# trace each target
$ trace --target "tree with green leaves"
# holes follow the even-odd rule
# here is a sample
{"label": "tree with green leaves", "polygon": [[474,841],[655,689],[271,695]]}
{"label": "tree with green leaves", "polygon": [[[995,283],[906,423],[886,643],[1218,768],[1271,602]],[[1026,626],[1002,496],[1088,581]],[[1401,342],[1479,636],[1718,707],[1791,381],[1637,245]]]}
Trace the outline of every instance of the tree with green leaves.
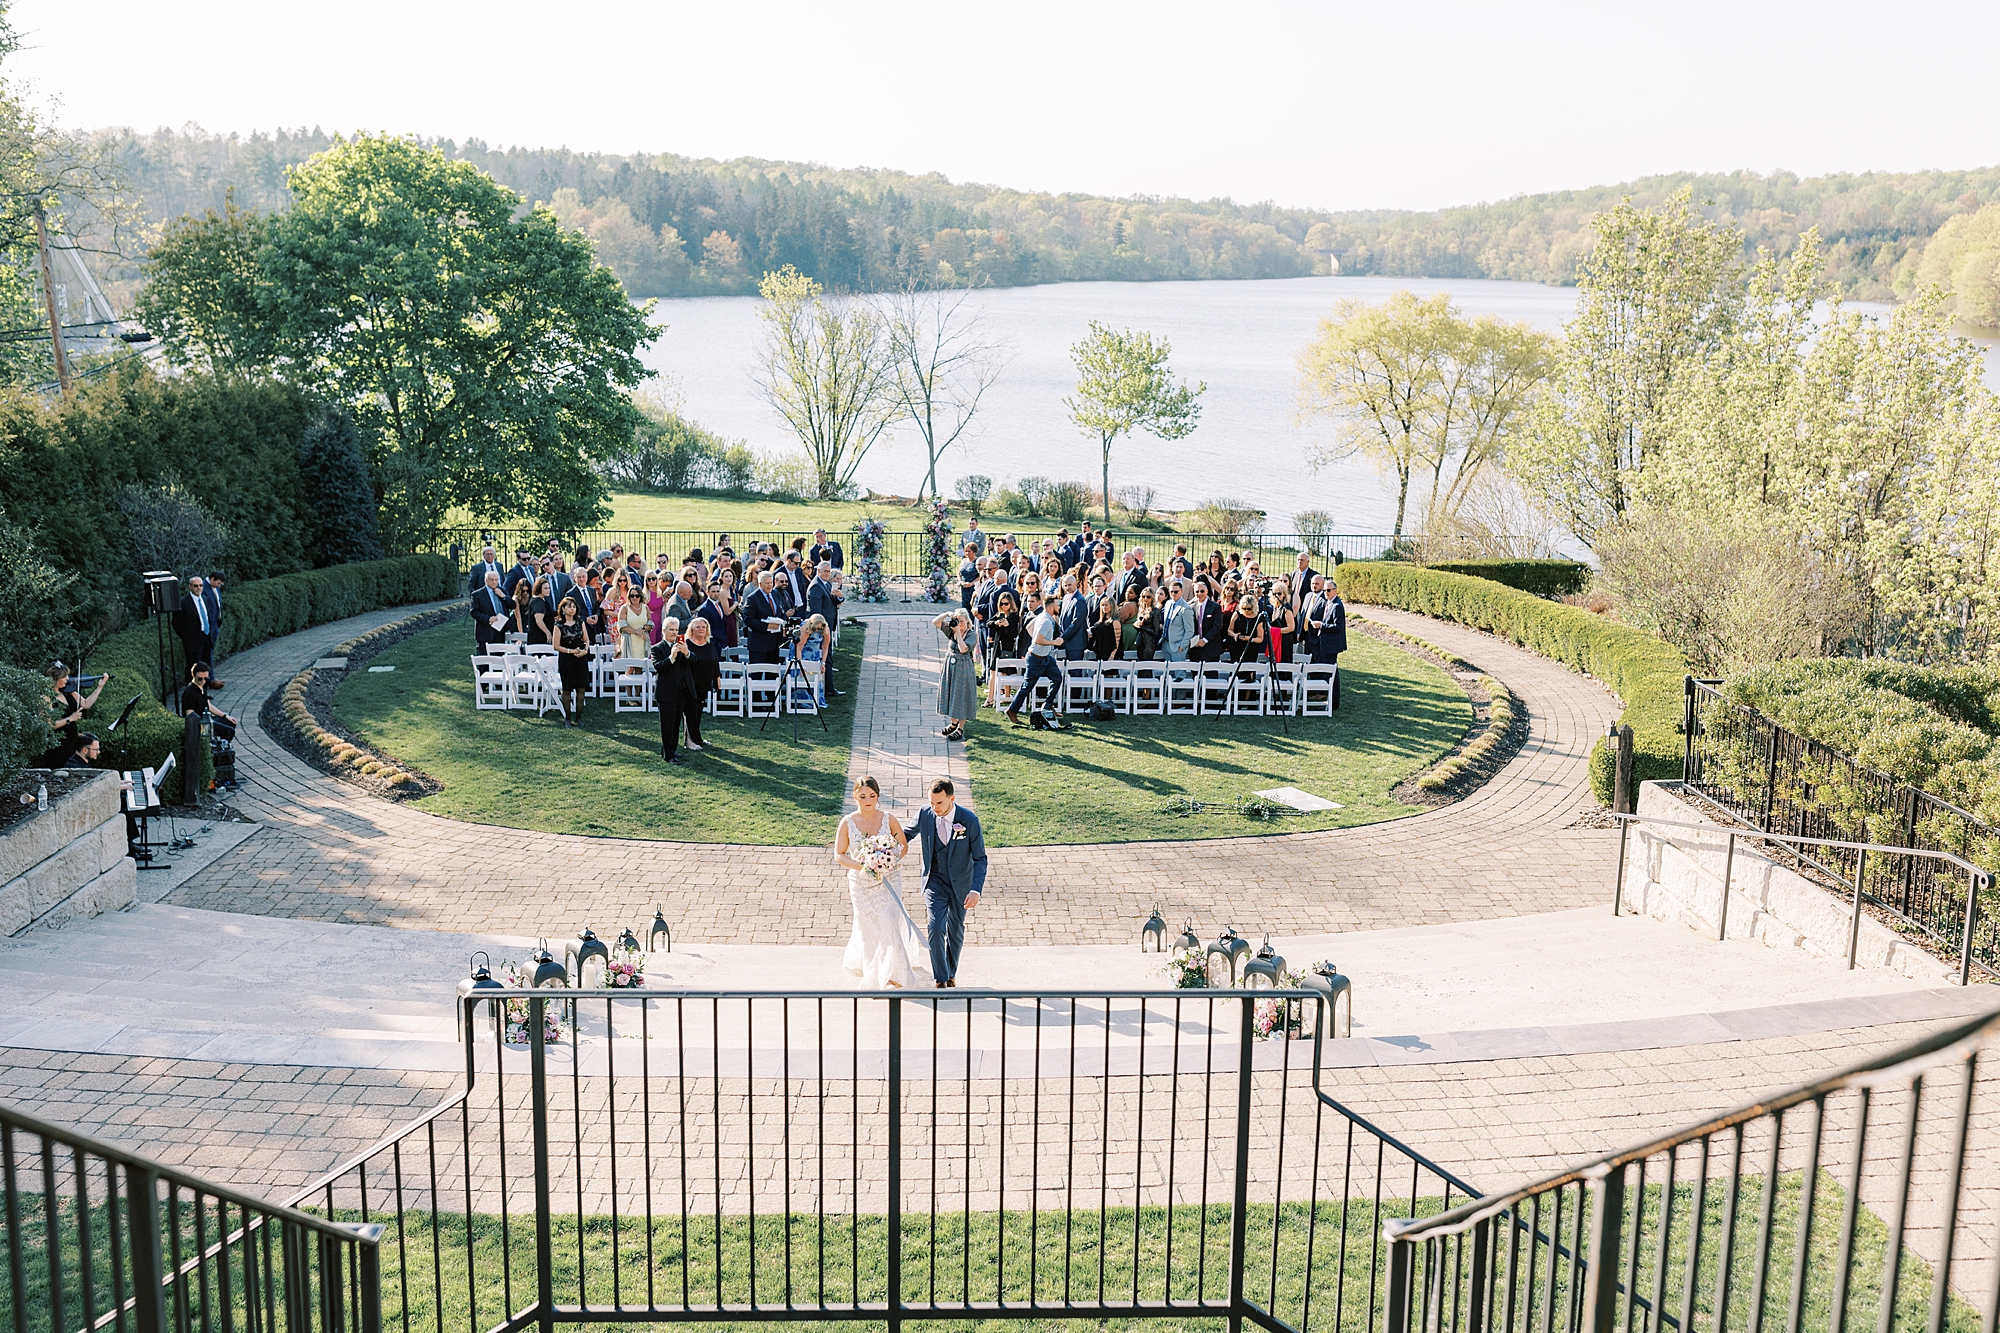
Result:
{"label": "tree with green leaves", "polygon": [[378,504],[368,466],[351,411],[334,405],[321,410],[302,435],[299,445],[299,470],[311,517],[317,528],[311,554],[316,565],[321,567],[382,558],[377,519]]}
{"label": "tree with green leaves", "polygon": [[1301,414],[1330,417],[1336,429],[1332,439],[1309,449],[1308,464],[1316,468],[1361,453],[1395,476],[1398,496],[1393,532],[1404,533],[1413,480],[1426,482],[1425,521],[1455,517],[1486,470],[1512,441],[1548,371],[1552,339],[1523,322],[1509,323],[1489,315],[1467,320],[1443,292],[1425,300],[1402,290],[1380,305],[1345,299],[1299,356]]}
{"label": "tree with green leaves", "polygon": [[291,209],[272,216],[234,221],[226,215],[175,223],[147,265],[149,291],[143,313],[180,337],[169,353],[186,362],[280,376],[353,411],[371,460],[389,545],[405,550],[460,508],[480,518],[525,517],[557,532],[587,526],[606,515],[593,462],[638,422],[627,391],[648,374],[636,353],[658,335],[594,255],[590,242],[469,164],[407,138],[380,136],[341,142],[290,172]]}
{"label": "tree with green leaves", "polygon": [[1080,375],[1073,396],[1063,399],[1072,419],[1084,434],[1097,437],[1101,446],[1103,512],[1107,526],[1111,521],[1110,459],[1114,443],[1123,436],[1141,428],[1164,442],[1184,438],[1198,426],[1205,383],[1176,382],[1169,366],[1170,345],[1146,331],[1117,331],[1093,319],[1087,337],[1073,346],[1070,353]]}
{"label": "tree with green leaves", "polygon": [[1745,292],[1741,229],[1704,219],[1686,188],[1658,208],[1636,208],[1629,199],[1593,220],[1596,243],[1578,269],[1579,300],[1557,358],[1552,392],[1543,398],[1532,429],[1510,458],[1510,468],[1518,480],[1587,543],[1618,520],[1631,505],[1636,477],[1646,466],[1663,414],[1682,376],[1734,335],[1742,314]]}
{"label": "tree with green leaves", "polygon": [[899,416],[900,406],[884,320],[866,303],[828,296],[818,283],[789,265],[765,276],[759,288],[766,304],[758,311],[766,326],[759,386],[767,401],[792,429],[802,445],[813,474],[817,499],[839,498],[852,486],[855,473],[869,449]]}

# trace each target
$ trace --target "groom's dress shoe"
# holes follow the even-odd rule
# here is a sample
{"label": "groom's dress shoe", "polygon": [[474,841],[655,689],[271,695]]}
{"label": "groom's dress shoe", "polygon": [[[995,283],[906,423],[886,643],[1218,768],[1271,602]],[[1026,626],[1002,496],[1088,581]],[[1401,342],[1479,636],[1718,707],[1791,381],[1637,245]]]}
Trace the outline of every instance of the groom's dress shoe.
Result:
{"label": "groom's dress shoe", "polygon": [[955,978],[946,981],[944,984],[947,988],[955,988]]}

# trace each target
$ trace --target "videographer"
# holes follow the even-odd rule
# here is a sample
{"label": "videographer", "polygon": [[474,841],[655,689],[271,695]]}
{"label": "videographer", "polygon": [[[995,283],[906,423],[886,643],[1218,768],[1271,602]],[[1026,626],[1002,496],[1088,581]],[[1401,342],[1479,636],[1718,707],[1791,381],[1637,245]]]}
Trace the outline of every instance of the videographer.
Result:
{"label": "videographer", "polygon": [[[59,761],[76,751],[81,743],[80,723],[85,714],[98,700],[110,678],[110,672],[97,678],[87,698],[73,688],[69,666],[59,660],[51,663],[45,672],[50,678],[52,693],[50,726],[59,736],[58,744],[42,757],[37,767],[52,768],[63,766]],[[91,682],[81,681],[76,684],[84,685]]]}
{"label": "videographer", "polygon": [[1063,672],[1056,656],[1056,650],[1065,644],[1057,617],[1061,603],[1060,597],[1052,595],[1045,598],[1041,611],[1030,622],[1028,627],[1027,672],[1021,688],[1007,709],[1007,718],[1016,725],[1026,725],[1020,718],[1021,709],[1031,703],[1035,683],[1039,678],[1048,677],[1051,687],[1051,698],[1055,700],[1062,688]]}

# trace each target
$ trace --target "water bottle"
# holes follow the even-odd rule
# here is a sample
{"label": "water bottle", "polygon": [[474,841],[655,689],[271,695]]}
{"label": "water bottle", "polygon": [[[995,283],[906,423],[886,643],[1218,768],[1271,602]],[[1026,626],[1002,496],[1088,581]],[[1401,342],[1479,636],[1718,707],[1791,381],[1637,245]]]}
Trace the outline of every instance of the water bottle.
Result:
{"label": "water bottle", "polygon": [[38,786],[36,796],[37,812],[47,812],[50,808],[47,786],[45,782]]}

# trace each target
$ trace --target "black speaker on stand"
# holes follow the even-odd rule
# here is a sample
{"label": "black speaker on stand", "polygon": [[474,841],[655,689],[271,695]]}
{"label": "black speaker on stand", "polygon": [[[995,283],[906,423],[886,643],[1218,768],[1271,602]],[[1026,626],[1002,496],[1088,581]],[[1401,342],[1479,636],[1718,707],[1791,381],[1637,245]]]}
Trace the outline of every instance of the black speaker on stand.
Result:
{"label": "black speaker on stand", "polygon": [[170,631],[169,622],[178,605],[179,578],[169,571],[145,571],[141,575],[146,613],[155,619],[160,690],[158,695],[162,703],[169,703],[181,680],[176,661],[175,647],[178,641]]}

